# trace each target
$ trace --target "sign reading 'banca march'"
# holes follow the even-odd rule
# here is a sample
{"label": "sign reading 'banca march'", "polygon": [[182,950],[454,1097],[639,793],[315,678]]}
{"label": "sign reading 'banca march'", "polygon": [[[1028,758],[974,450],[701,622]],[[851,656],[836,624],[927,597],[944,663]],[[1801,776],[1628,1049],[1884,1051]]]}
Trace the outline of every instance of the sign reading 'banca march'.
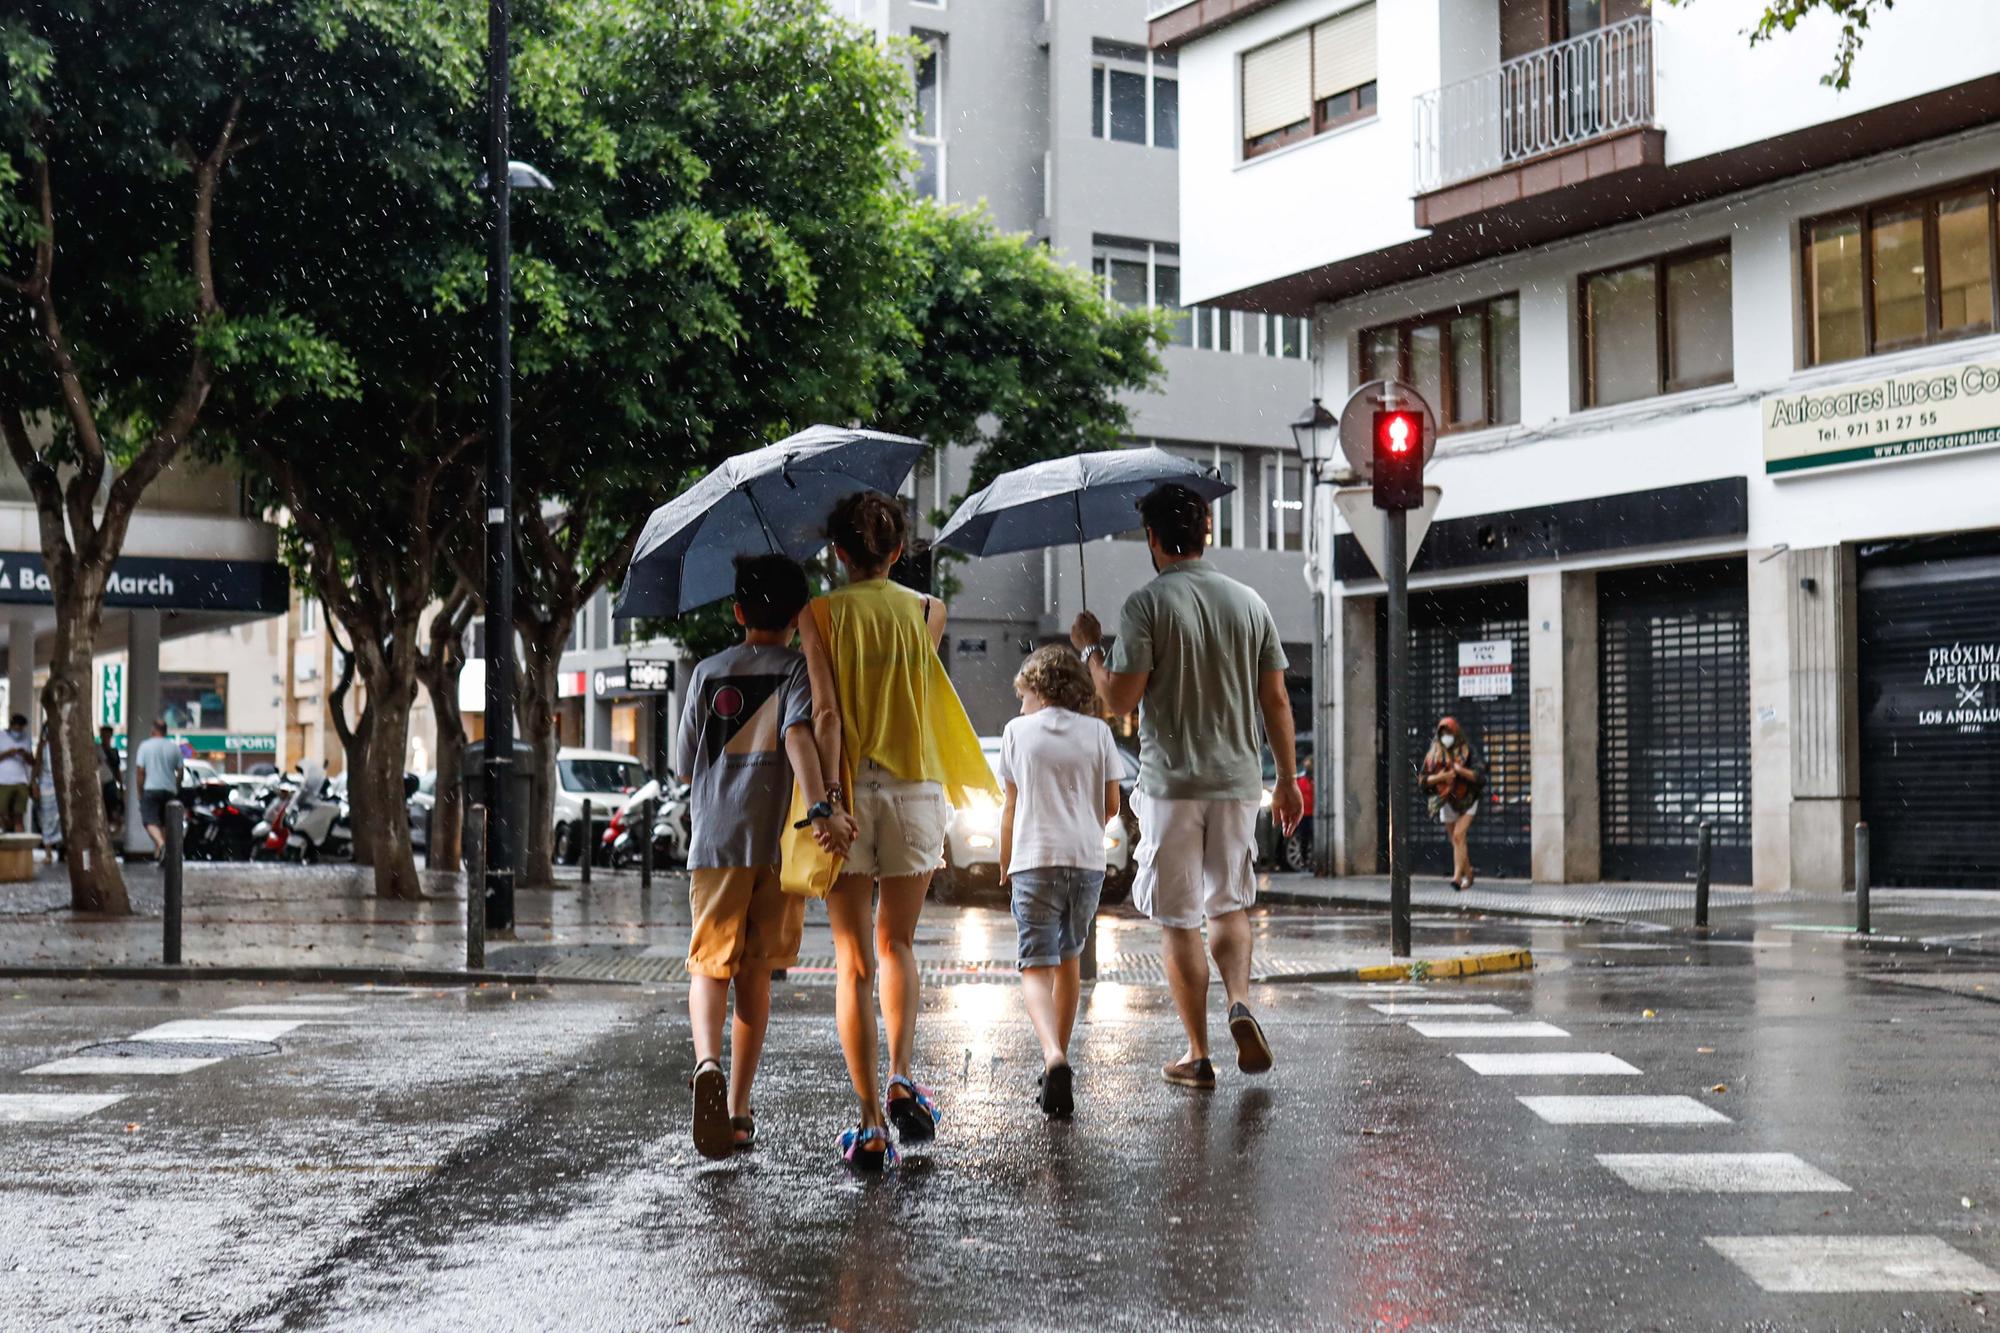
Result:
{"label": "sign reading 'banca march'", "polygon": [[[276,614],[288,606],[287,577],[283,567],[275,562],[141,557],[121,557],[114,566],[106,591],[106,606],[139,609],[242,611]],[[52,604],[52,586],[40,553],[0,551],[0,604]]]}

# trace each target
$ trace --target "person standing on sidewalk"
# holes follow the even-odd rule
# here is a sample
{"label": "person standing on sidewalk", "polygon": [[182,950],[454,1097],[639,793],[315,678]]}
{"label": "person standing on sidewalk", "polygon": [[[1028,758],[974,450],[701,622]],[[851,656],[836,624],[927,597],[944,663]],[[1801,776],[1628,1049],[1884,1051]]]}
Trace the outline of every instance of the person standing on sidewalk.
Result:
{"label": "person standing on sidewalk", "polygon": [[29,808],[32,779],[33,745],[25,715],[17,714],[11,716],[9,728],[0,735],[0,826],[8,833],[22,832]]}
{"label": "person standing on sidewalk", "polygon": [[1161,484],[1138,503],[1157,577],[1124,603],[1114,648],[1106,658],[1099,619],[1086,609],[1072,627],[1072,641],[1087,660],[1104,710],[1117,717],[1141,706],[1138,805],[1140,828],[1139,867],[1132,894],[1136,905],[1162,927],[1165,973],[1188,1039],[1183,1056],[1162,1070],[1168,1082],[1206,1090],[1216,1086],[1208,1043],[1209,952],[1223,978],[1240,1071],[1261,1075],[1275,1063],[1270,1046],[1246,1002],[1253,950],[1247,910],[1255,902],[1255,827],[1263,789],[1258,716],[1277,764],[1272,814],[1283,836],[1291,836],[1302,815],[1293,719],[1284,674],[1287,664],[1268,605],[1252,589],[1220,573],[1202,559],[1210,523],[1209,505],[1186,486]]}
{"label": "person standing on sidewalk", "polygon": [[178,744],[168,737],[166,720],[160,719],[153,724],[151,736],[139,746],[133,761],[134,777],[139,784],[141,816],[157,857],[163,848],[167,804],[178,795],[183,758]]}
{"label": "person standing on sidewalk", "polygon": [[1469,852],[1469,829],[1477,812],[1483,781],[1472,749],[1455,717],[1441,717],[1421,767],[1420,785],[1427,793],[1430,816],[1446,826],[1453,851],[1453,888],[1460,893],[1473,887],[1475,876]]}

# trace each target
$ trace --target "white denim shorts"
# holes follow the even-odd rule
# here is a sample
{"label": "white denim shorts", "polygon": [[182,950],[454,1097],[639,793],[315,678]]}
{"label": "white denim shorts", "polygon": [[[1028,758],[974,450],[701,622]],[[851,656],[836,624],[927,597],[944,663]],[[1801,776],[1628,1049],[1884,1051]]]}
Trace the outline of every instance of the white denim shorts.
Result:
{"label": "white denim shorts", "polygon": [[872,761],[863,761],[856,773],[851,808],[859,830],[840,873],[881,878],[909,877],[931,872],[942,864],[948,806],[937,782],[904,780]]}
{"label": "white denim shorts", "polygon": [[1198,929],[1208,917],[1225,915],[1254,905],[1256,894],[1254,863],[1256,819],[1260,808],[1259,800],[1213,800],[1158,798],[1135,793],[1140,829],[1138,868],[1133,887],[1133,903],[1157,924]]}

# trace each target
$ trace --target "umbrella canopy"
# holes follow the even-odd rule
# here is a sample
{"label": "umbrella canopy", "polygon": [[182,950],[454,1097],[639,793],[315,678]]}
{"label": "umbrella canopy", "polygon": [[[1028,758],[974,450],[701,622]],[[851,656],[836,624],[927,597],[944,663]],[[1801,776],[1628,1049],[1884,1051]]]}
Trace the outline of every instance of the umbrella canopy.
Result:
{"label": "umbrella canopy", "polygon": [[804,562],[826,547],[826,523],[836,503],[855,492],[869,490],[895,494],[927,447],[919,440],[868,430],[816,425],[778,442],[729,459],[651,515],[639,539],[614,614],[625,617],[678,615],[733,595],[737,556],[779,553]]}
{"label": "umbrella canopy", "polygon": [[937,538],[937,545],[977,555],[987,556],[1092,540],[1138,529],[1142,523],[1135,504],[1157,485],[1178,482],[1210,502],[1236,489],[1213,468],[1152,447],[1086,453],[1034,464],[1008,472],[962,503]]}

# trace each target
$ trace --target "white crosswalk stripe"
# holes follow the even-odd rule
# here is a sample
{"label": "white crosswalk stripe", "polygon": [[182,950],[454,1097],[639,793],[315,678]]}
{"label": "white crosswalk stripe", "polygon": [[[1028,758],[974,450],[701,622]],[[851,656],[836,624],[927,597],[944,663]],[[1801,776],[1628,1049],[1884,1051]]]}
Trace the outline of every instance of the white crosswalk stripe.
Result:
{"label": "white crosswalk stripe", "polygon": [[1733,1262],[1766,1292],[1819,1293],[2000,1291],[2000,1274],[1935,1237],[1923,1235],[1835,1235],[1708,1236],[1705,1243]]}
{"label": "white crosswalk stripe", "polygon": [[225,1040],[272,1041],[302,1026],[296,1021],[212,1018],[171,1021],[132,1035],[132,1040],[171,1041],[202,1041]]}
{"label": "white crosswalk stripe", "polygon": [[1516,1099],[1547,1123],[1565,1125],[1606,1124],[1680,1125],[1730,1123],[1730,1117],[1692,1097],[1681,1095],[1523,1095]]}
{"label": "white crosswalk stripe", "polygon": [[1509,1015],[1510,1011],[1502,1006],[1487,1004],[1413,1001],[1374,1004],[1369,1007],[1381,1014],[1393,1016],[1422,1015],[1449,1015],[1471,1016],[1476,1015],[1499,1016]]}
{"label": "white crosswalk stripe", "polygon": [[1454,1056],[1481,1076],[1544,1076],[1641,1075],[1641,1070],[1610,1053],[1598,1052],[1460,1052]]}
{"label": "white crosswalk stripe", "polygon": [[1848,1186],[1790,1153],[1692,1153],[1598,1154],[1598,1161],[1634,1188],[1643,1192],[1762,1193],[1820,1193],[1849,1192]]}
{"label": "white crosswalk stripe", "polygon": [[1565,1030],[1545,1022],[1533,1021],[1499,1022],[1414,1020],[1407,1025],[1418,1034],[1430,1039],[1487,1038],[1567,1038],[1570,1034]]}
{"label": "white crosswalk stripe", "polygon": [[328,1016],[358,1013],[364,1006],[356,1005],[275,1003],[242,1005],[227,1008],[219,1012],[226,1015],[281,1017],[301,1017],[312,1021]]}
{"label": "white crosswalk stripe", "polygon": [[0,1123],[57,1122],[74,1120],[117,1103],[130,1094],[71,1094],[36,1093],[32,1094],[0,1094]]}
{"label": "white crosswalk stripe", "polygon": [[173,1076],[188,1073],[220,1062],[222,1057],[119,1057],[73,1056],[46,1063],[24,1071],[27,1076]]}

